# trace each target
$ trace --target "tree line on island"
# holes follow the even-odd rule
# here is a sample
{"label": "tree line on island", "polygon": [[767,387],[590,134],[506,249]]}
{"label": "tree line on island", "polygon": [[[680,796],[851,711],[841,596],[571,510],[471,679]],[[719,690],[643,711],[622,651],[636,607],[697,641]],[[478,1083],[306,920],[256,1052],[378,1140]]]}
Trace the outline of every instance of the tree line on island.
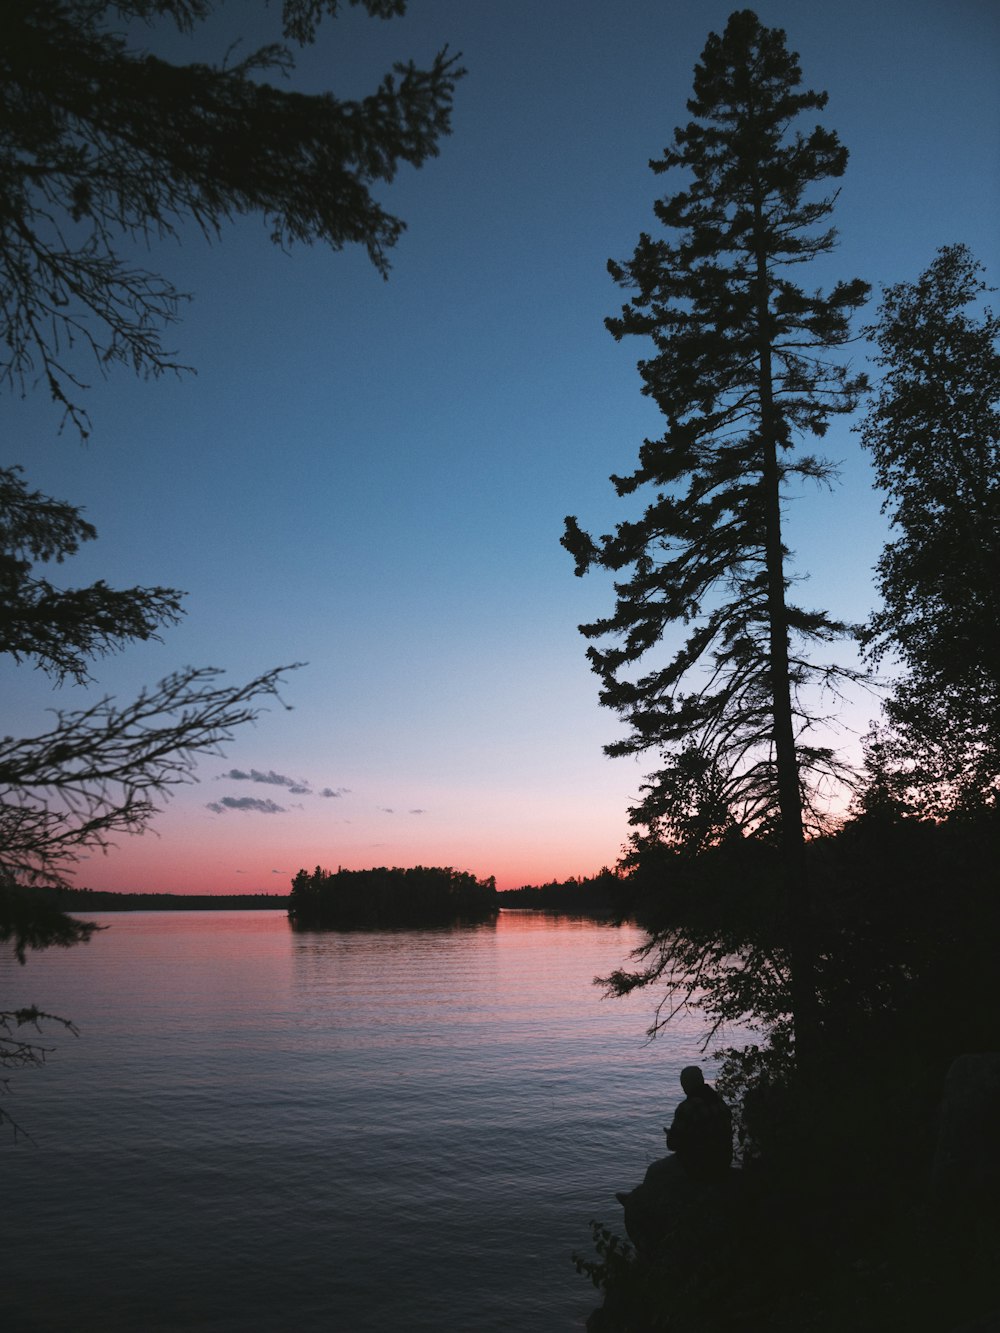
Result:
{"label": "tree line on island", "polygon": [[497,891],[494,876],[480,879],[470,873],[447,868],[418,866],[411,868],[382,868],[328,871],[318,867],[311,873],[301,869],[294,879],[287,912],[294,923],[305,928],[319,926],[379,928],[421,927],[439,924],[493,920],[500,910],[532,910],[622,922],[632,909],[631,896],[625,880],[617,872],[605,868],[597,875]]}
{"label": "tree line on island", "polygon": [[329,871],[317,866],[312,873],[302,869],[293,878],[290,893],[185,894],[168,892],[112,891],[64,886],[34,886],[29,893],[14,884],[0,884],[0,918],[7,923],[7,938],[15,940],[20,954],[28,947],[39,947],[66,915],[127,911],[172,911],[269,910],[285,912],[298,927],[395,929],[492,920],[502,909],[533,910],[621,922],[634,910],[633,893],[625,876],[604,867],[596,876],[578,876],[539,885],[497,891],[494,877],[478,878],[473,873],[446,867],[418,866]]}
{"label": "tree line on island", "polygon": [[404,927],[493,920],[499,909],[494,877],[478,880],[472,873],[446,868],[416,866],[408,869],[382,867],[365,870],[340,870],[333,872],[318,867],[311,873],[302,870],[294,877],[287,912],[293,923],[305,927]]}

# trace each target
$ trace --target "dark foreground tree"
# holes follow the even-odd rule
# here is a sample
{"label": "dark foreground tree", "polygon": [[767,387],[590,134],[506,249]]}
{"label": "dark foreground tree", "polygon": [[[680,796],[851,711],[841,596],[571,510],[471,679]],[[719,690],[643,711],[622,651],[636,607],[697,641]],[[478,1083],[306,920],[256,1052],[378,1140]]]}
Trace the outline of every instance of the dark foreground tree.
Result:
{"label": "dark foreground tree", "polygon": [[[613,278],[633,296],[608,326],[614,336],[651,338],[653,353],[638,364],[644,387],[668,420],[663,437],[643,442],[635,473],[611,479],[622,497],[649,486],[655,493],[644,514],[596,541],[569,518],[563,540],[581,575],[594,566],[629,574],[617,584],[614,614],[580,628],[587,639],[612,641],[587,653],[602,683],[601,699],[631,727],[627,737],[606,747],[611,755],[657,751],[663,758],[631,820],[649,831],[644,843],[681,842],[697,850],[739,833],[774,842],[781,848],[793,1006],[802,1025],[812,1005],[802,852],[806,827],[821,824],[820,784],[841,774],[836,754],[809,735],[820,721],[818,697],[856,674],[835,664],[816,666],[809,649],[847,634],[849,627],[787,598],[790,579],[782,530],[782,497],[793,480],[829,481],[832,468],[821,459],[795,451],[802,437],[824,435],[830,415],[853,410],[866,381],[833,356],[850,340],[849,318],[869,292],[862,280],[838,283],[827,295],[796,283],[799,266],[834,249],[835,232],[826,225],[836,197],[817,187],[844,174],[848,153],[830,129],[793,129],[802,114],[823,109],[827,94],[800,90],[801,70],[780,29],[765,29],[751,11],[733,13],[722,36],[711,34],[695,72],[690,120],[652,170],[679,174],[678,190],[655,203],[655,213],[670,239],[642,235],[631,260],[608,264]],[[668,970],[676,937],[669,929],[662,939],[662,971]],[[687,635],[671,655],[665,641],[675,625]]]}
{"label": "dark foreground tree", "polygon": [[905,672],[885,704],[889,728],[873,736],[872,753],[879,763],[874,791],[889,792],[904,810],[935,817],[996,803],[1000,792],[1000,319],[988,309],[978,315],[973,308],[987,289],[980,266],[964,245],[945,246],[917,281],[886,288],[877,322],[867,331],[876,340],[883,375],[878,394],[862,425],[862,442],[872,453],[878,486],[887,494],[882,507],[890,516],[894,539],[886,545],[876,569],[883,606],[865,626],[864,641],[874,660],[895,656]]}
{"label": "dark foreground tree", "polygon": [[[370,95],[357,101],[280,89],[263,80],[267,70],[286,75],[294,63],[288,46],[272,43],[234,63],[176,65],[134,48],[123,28],[164,18],[186,31],[222,8],[215,0],[133,0],[126,2],[0,0],[0,286],[6,354],[0,375],[21,390],[39,380],[84,435],[90,426],[76,397],[90,371],[76,353],[91,353],[91,368],[123,363],[146,375],[179,368],[161,342],[162,329],[175,319],[181,294],[165,279],[134,264],[131,243],[174,234],[189,220],[211,236],[236,215],[262,214],[276,243],[321,242],[337,250],[350,243],[363,244],[381,274],[405,224],[374,197],[372,187],[391,180],[400,164],[420,165],[437,152],[439,139],[448,133],[458,63],[442,50],[424,70],[412,63],[396,66]],[[281,8],[285,41],[312,42],[322,14],[337,15],[339,0],[284,0]],[[383,19],[405,12],[405,0],[350,0]]]}

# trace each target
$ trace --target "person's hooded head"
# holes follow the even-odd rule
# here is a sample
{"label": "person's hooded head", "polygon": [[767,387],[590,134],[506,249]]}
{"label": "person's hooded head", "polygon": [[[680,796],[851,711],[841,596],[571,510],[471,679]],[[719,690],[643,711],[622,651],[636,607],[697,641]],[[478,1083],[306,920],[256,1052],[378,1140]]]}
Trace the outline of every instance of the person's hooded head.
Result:
{"label": "person's hooded head", "polygon": [[701,1068],[697,1066],[688,1066],[681,1070],[680,1079],[682,1088],[687,1096],[697,1096],[706,1086]]}

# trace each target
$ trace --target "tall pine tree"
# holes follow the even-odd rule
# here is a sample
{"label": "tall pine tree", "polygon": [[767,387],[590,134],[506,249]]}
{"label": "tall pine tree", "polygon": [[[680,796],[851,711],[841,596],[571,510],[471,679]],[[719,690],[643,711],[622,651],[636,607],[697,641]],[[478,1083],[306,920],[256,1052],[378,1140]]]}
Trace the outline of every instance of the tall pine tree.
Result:
{"label": "tall pine tree", "polygon": [[[793,479],[828,480],[830,465],[795,448],[800,437],[824,435],[831,415],[853,410],[866,383],[834,355],[850,340],[850,314],[868,297],[866,282],[839,282],[827,295],[796,284],[797,267],[834,249],[835,231],[826,224],[836,196],[815,187],[843,174],[848,155],[835,133],[817,125],[806,133],[791,127],[802,114],[824,108],[827,94],[800,90],[801,70],[780,29],[766,29],[749,10],[733,13],[722,35],[711,34],[695,72],[690,121],[651,169],[683,178],[676,192],[656,201],[655,213],[670,239],[642,235],[630,261],[609,263],[609,271],[631,298],[607,325],[616,339],[635,335],[652,340],[653,354],[638,363],[644,389],[667,418],[663,437],[643,442],[635,473],[611,479],[621,497],[649,487],[656,492],[643,515],[595,541],[568,517],[563,540],[581,575],[593,566],[629,573],[618,583],[614,614],[583,626],[591,665],[602,681],[601,700],[627,721],[631,732],[605,749],[613,756],[648,751],[661,753],[664,766],[648,780],[645,799],[629,816],[653,838],[703,848],[734,830],[777,841],[783,849],[791,918],[793,1006],[804,1023],[812,992],[802,907],[802,849],[818,781],[838,771],[836,754],[807,734],[817,721],[815,686],[837,686],[845,670],[811,663],[810,646],[846,634],[848,626],[790,601],[781,499]],[[683,626],[682,643],[666,661],[665,640],[674,625]]]}

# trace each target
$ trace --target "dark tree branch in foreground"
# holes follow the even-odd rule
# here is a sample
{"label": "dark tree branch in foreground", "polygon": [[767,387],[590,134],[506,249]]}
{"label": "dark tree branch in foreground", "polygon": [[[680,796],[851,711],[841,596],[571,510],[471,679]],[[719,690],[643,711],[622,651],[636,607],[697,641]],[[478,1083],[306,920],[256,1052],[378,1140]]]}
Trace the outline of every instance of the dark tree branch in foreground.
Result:
{"label": "dark tree branch in foreground", "polygon": [[237,688],[212,683],[223,673],[211,668],[188,668],[172,675],[123,706],[108,697],[80,711],[56,710],[56,724],[48,733],[23,739],[5,738],[0,742],[0,867],[22,883],[66,885],[65,875],[85,848],[106,848],[115,834],[144,832],[169,788],[192,780],[197,757],[218,752],[236,729],[260,716],[262,699],[278,699],[281,677],[293,667],[275,668]]}
{"label": "dark tree branch in foreground", "polygon": [[[257,718],[264,700],[276,697],[285,668],[277,668],[237,687],[217,685],[218,670],[189,668],[174,674],[125,705],[106,697],[80,710],[55,710],[55,724],[41,736],[0,738],[0,938],[13,939],[18,956],[47,943],[68,944],[87,937],[87,928],[57,912],[47,912],[17,896],[16,885],[66,885],[66,876],[85,849],[106,848],[117,834],[143,832],[169,788],[192,779],[197,757],[218,751],[238,727]],[[62,591],[34,574],[35,561],[60,563],[97,534],[73,506],[27,489],[17,469],[0,469],[0,652],[30,662],[58,680],[89,681],[88,660],[155,635],[160,625],[180,619],[180,593],[162,588],[111,589],[104,583]]]}
{"label": "dark tree branch in foreground", "polygon": [[0,468],[0,653],[9,653],[17,663],[29,661],[61,682],[68,677],[80,685],[91,679],[87,660],[122,649],[130,641],[158,638],[158,628],[179,622],[181,593],[161,587],[115,590],[102,581],[81,589],[60,589],[33,574],[34,561],[60,563],[77,552],[81,543],[96,539],[96,530],[69,504],[28,490],[18,468]]}
{"label": "dark tree branch in foreground", "polygon": [[[156,810],[156,801],[177,784],[191,780],[198,756],[218,752],[236,728],[257,718],[265,699],[276,697],[285,668],[276,668],[238,687],[217,685],[218,670],[189,668],[172,675],[125,705],[105,697],[81,710],[55,710],[55,725],[39,736],[0,739],[0,873],[5,884],[66,884],[65,876],[85,849],[106,848],[116,834],[143,832]],[[60,681],[68,676],[81,683],[89,681],[88,659],[154,636],[159,625],[180,619],[180,594],[167,588],[110,589],[103,581],[86,588],[60,590],[34,574],[34,561],[60,563],[97,534],[73,506],[28,490],[17,469],[0,469],[0,650],[19,662],[29,660]],[[86,936],[72,923],[63,931],[58,912],[43,920],[3,892],[0,937],[14,938],[19,956],[42,941],[64,944]]]}
{"label": "dark tree branch in foreground", "polygon": [[[363,244],[377,270],[386,276],[389,253],[406,225],[373,197],[373,186],[391,181],[401,163],[417,167],[437,152],[440,138],[449,133],[454,87],[463,70],[443,49],[426,69],[398,63],[371,94],[357,101],[283,90],[261,80],[268,70],[287,75],[294,63],[286,45],[270,44],[233,65],[174,64],[131,48],[119,29],[131,20],[171,19],[180,29],[189,29],[220,7],[210,0],[151,0],[102,5],[78,0],[40,4],[0,0],[0,286],[7,357],[0,363],[0,376],[22,390],[39,379],[84,436],[90,426],[78,401],[88,360],[101,371],[118,362],[150,376],[181,368],[160,340],[163,329],[175,320],[182,295],[165,279],[133,264],[118,247],[174,234],[191,219],[210,237],[236,216],[260,213],[278,245],[319,242],[338,250],[349,244]],[[338,4],[285,0],[282,13],[285,39],[310,43],[323,12],[336,15]],[[404,12],[402,0],[363,0],[369,13],[383,17]]]}
{"label": "dark tree branch in foreground", "polygon": [[[0,381],[24,391],[39,380],[85,436],[90,426],[78,402],[88,353],[101,370],[118,361],[145,375],[178,368],[160,338],[182,299],[169,282],[135,264],[128,256],[155,238],[178,236],[190,221],[211,238],[231,219],[259,213],[276,243],[363,244],[382,276],[403,225],[371,193],[404,163],[419,168],[449,131],[458,62],[442,50],[426,68],[398,63],[371,94],[355,101],[276,88],[265,80],[268,71],[287,76],[294,62],[284,43],[268,44],[236,63],[176,65],[135,48],[137,25],[165,20],[184,32],[222,9],[214,0],[49,0],[43,5],[0,0],[0,299],[2,303]],[[215,670],[186,669],[123,705],[107,697],[85,709],[59,712],[46,734],[0,741],[0,868],[12,882],[60,884],[84,848],[106,847],[116,833],[142,831],[169,788],[192,777],[196,756],[213,753],[278,690],[281,668],[234,688],[217,685]],[[87,682],[89,662],[178,621],[181,593],[165,587],[113,589],[103,582],[62,590],[33,570],[38,562],[62,561],[97,534],[75,507],[28,490],[16,469],[0,470],[0,650],[61,680]],[[337,17],[339,0],[282,0],[283,42],[310,43],[323,16]],[[381,19],[405,13],[405,0],[349,0]],[[20,938],[36,945],[46,931],[23,923]]]}

